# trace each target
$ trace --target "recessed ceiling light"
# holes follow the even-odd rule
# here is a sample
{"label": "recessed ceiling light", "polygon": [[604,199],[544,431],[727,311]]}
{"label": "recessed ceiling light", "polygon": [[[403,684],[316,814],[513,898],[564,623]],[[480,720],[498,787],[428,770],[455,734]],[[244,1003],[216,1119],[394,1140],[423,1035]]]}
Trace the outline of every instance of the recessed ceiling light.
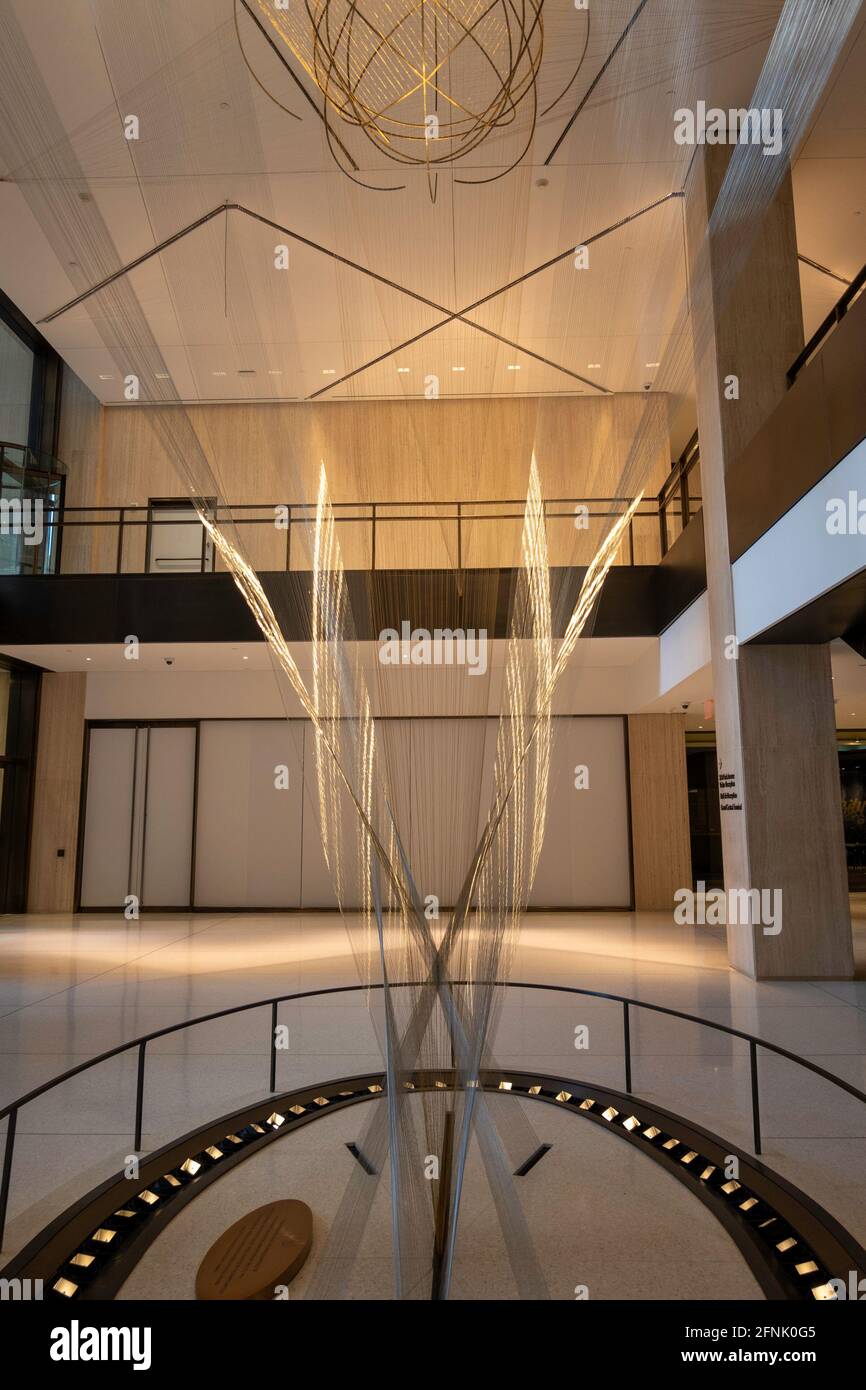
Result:
{"label": "recessed ceiling light", "polygon": [[105,381],[114,379],[113,375],[109,374],[103,374],[99,373],[99,379]]}
{"label": "recessed ceiling light", "polygon": [[169,379],[169,373],[155,373],[156,379],[165,380]]}
{"label": "recessed ceiling light", "polygon": [[510,371],[516,371],[521,369],[520,364],[508,364],[507,369]]}
{"label": "recessed ceiling light", "polygon": [[219,370],[217,371],[213,371],[212,374],[217,377],[224,377],[228,374],[225,371]]}
{"label": "recessed ceiling light", "polygon": [[655,368],[659,367],[660,363],[658,362],[649,362],[644,365],[648,368]]}
{"label": "recessed ceiling light", "polygon": [[88,657],[85,657],[85,661],[89,663],[90,661],[91,663],[92,659],[90,656],[86,656]]}
{"label": "recessed ceiling light", "polygon": [[601,363],[589,363],[587,365],[589,370],[595,370],[601,368]]}
{"label": "recessed ceiling light", "polygon": [[273,375],[282,375],[282,369],[268,369],[268,374]]}
{"label": "recessed ceiling light", "polygon": [[336,369],[323,369],[322,374],[325,375],[336,375]]}
{"label": "recessed ceiling light", "polygon": [[465,367],[463,366],[452,366],[452,372],[465,372]]}
{"label": "recessed ceiling light", "polygon": [[244,661],[248,661],[249,659],[250,658],[246,655],[243,655],[242,660]]}
{"label": "recessed ceiling light", "polygon": [[397,367],[397,372],[401,374],[408,374],[411,370],[407,367]]}

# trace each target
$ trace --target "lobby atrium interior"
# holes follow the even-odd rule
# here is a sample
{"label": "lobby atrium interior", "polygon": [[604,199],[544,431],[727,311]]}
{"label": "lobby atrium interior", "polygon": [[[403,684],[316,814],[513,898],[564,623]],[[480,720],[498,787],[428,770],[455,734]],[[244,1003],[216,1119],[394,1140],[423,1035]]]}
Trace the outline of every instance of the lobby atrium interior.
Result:
{"label": "lobby atrium interior", "polygon": [[572,1328],[616,1341],[641,1303],[668,1364],[678,1363],[684,1322],[728,1326],[744,1360],[757,1359],[752,1325],[813,1325],[824,1370],[825,1303],[866,1299],[866,8],[850,0],[0,0],[0,1293],[58,1334],[52,1360],[99,1360],[101,1324],[152,1326],[157,1372],[190,1304],[233,1305],[204,1324],[216,1374],[251,1302],[573,1302]]}

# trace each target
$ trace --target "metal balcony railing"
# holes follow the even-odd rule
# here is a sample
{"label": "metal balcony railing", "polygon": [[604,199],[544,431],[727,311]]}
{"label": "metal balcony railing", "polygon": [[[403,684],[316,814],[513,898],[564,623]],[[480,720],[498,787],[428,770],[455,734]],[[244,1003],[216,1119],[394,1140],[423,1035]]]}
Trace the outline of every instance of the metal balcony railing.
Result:
{"label": "metal balcony railing", "polygon": [[866,265],[864,265],[817,329],[787,372],[787,382],[789,387],[793,386],[800,373],[822,346],[825,340],[847,314],[858,299],[866,286]]}
{"label": "metal balcony railing", "polygon": [[[269,1065],[268,1084],[270,1095],[277,1092],[278,1016],[279,1004],[383,989],[381,984],[357,984],[296,992],[248,1002],[175,1023],[129,1040],[79,1064],[40,1085],[0,1109],[0,1121],[7,1120],[4,1157],[0,1187],[0,1244],[2,1248],[12,1175],[18,1114],[24,1107],[76,1077],[113,1058],[133,1051],[137,1053],[137,1074],[132,1128],[134,1151],[141,1152],[144,1112],[147,1046],[152,1041],[202,1025],[259,1009],[266,1011]],[[748,1043],[752,1145],[754,1155],[762,1154],[761,1110],[759,1076],[759,1050],[783,1058],[866,1106],[866,1093],[834,1073],[784,1047],[737,1028],[669,1007],[612,993],[576,987],[524,981],[496,981],[496,988],[538,991],[611,1002],[620,1006],[622,1013],[622,1051],[625,1093],[634,1097],[633,1082],[634,1053],[631,1034],[631,1018],[634,1010],[665,1016]],[[410,988],[422,982],[401,982],[397,988]],[[455,979],[454,987],[468,982]]]}
{"label": "metal balcony railing", "polygon": [[[525,502],[521,499],[475,499],[428,502],[333,503],[337,532],[346,569],[469,569],[509,567],[519,564]],[[45,533],[51,536],[52,574],[213,573],[221,567],[203,525],[189,502],[180,499],[114,507],[66,507],[45,512]],[[255,568],[263,572],[302,570],[310,568],[305,540],[315,516],[315,503],[266,503],[210,504],[207,512],[217,523],[232,521]],[[545,507],[551,565],[588,564],[605,527],[623,512],[630,498],[593,498],[547,499]],[[656,565],[700,503],[693,496],[683,504],[682,486],[675,490],[667,484],[658,498],[644,498],[630,523],[616,563],[623,565]]]}

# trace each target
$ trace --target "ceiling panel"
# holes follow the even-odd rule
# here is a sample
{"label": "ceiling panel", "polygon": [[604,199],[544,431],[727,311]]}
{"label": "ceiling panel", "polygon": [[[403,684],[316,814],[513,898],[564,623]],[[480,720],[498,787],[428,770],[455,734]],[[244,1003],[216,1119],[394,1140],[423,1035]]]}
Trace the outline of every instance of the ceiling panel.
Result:
{"label": "ceiling panel", "polygon": [[[634,0],[609,0],[591,7],[591,20],[569,0],[546,0],[545,54],[539,77],[539,115],[528,154],[516,171],[497,179],[531,132],[528,105],[508,132],[491,136],[466,164],[441,172],[432,204],[424,171],[401,170],[342,132],[359,161],[359,177],[407,186],[400,192],[369,192],[336,170],[318,118],[243,10],[238,21],[247,58],[268,90],[302,119],[286,114],[252,79],[238,47],[233,0],[145,0],[122,6],[107,0],[12,0],[95,204],[123,265],[226,202],[237,203],[291,230],[294,238],[230,211],[183,237],[129,276],[176,391],[186,400],[304,398],[324,388],[335,397],[422,396],[433,375],[443,395],[593,393],[592,381],[614,391],[669,389],[680,435],[689,432],[691,411],[681,204],[675,199],[592,244],[590,273],[577,271],[570,259],[497,295],[503,286],[682,187],[690,152],[673,141],[673,111],[700,98],[725,106],[749,103],[782,0],[651,0],[595,86],[597,78],[637,6]],[[846,55],[794,173],[800,251],[849,279],[863,264],[866,205],[866,57],[862,27]],[[3,288],[35,322],[65,303],[81,288],[81,267],[43,234],[23,195],[25,171],[11,170],[0,187],[0,262]],[[111,352],[112,330],[96,296],[43,326],[46,335],[103,401],[122,399],[122,362]],[[808,267],[802,272],[806,327],[817,324],[844,286]],[[468,315],[512,346],[455,320],[425,331],[478,299],[487,301]],[[140,140],[125,141],[120,118],[131,112],[140,118]],[[289,271],[274,267],[275,246],[289,244]],[[653,365],[668,353],[675,366],[660,383]],[[552,158],[551,153],[578,105],[582,108]]]}

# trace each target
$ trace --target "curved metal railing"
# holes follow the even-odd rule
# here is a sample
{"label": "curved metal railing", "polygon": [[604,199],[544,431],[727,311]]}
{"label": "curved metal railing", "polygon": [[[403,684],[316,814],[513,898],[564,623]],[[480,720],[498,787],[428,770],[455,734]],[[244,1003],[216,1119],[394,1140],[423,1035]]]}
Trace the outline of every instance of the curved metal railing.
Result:
{"label": "curved metal railing", "polygon": [[[3,1241],[11,1178],[18,1113],[21,1108],[72,1079],[112,1058],[137,1049],[138,1057],[134,1129],[134,1148],[138,1152],[141,1147],[147,1044],[155,1040],[206,1023],[258,1009],[270,1009],[269,1088],[272,1094],[276,1089],[278,1008],[280,1004],[330,995],[383,989],[383,984],[336,986],[273,996],[187,1019],[141,1035],[84,1061],[38,1086],[0,1109],[0,1121],[8,1119],[0,1195],[0,1249]],[[754,1154],[762,1153],[758,1062],[758,1049],[780,1056],[827,1081],[866,1106],[866,1093],[828,1070],[780,1045],[728,1025],[666,1006],[607,992],[563,985],[518,981],[496,981],[497,988],[529,989],[583,996],[620,1004],[622,1008],[624,1078],[626,1093],[632,1095],[631,1009],[638,1009],[675,1018],[734,1037],[749,1044],[751,1098]],[[424,982],[401,982],[394,987],[416,987]],[[458,980],[450,982],[459,987],[467,982]]]}

